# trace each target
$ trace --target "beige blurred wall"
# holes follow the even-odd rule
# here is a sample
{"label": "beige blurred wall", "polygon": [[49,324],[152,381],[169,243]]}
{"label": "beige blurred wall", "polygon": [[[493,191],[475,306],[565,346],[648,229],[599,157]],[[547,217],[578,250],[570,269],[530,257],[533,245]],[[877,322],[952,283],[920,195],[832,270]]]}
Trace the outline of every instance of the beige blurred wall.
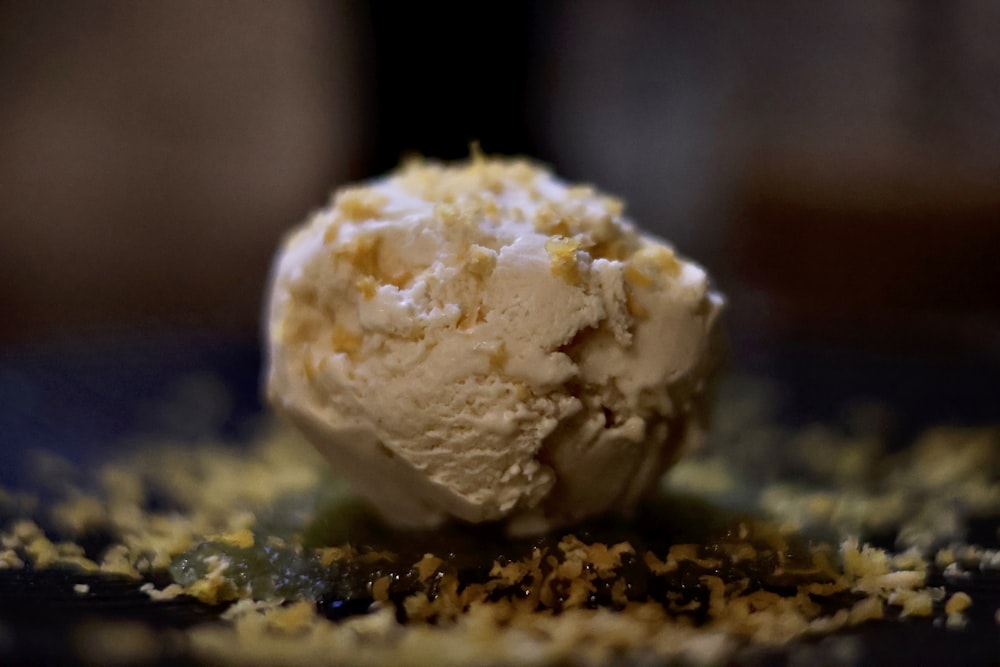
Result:
{"label": "beige blurred wall", "polygon": [[275,3],[181,0],[151,3],[100,1],[0,4],[0,207],[0,340],[37,340],[85,331],[141,327],[213,328],[253,334],[271,253],[284,230],[322,203],[333,184],[358,176],[365,104],[356,50],[360,26],[344,4],[301,1]]}
{"label": "beige blurred wall", "polygon": [[773,333],[782,340],[805,338],[896,347],[914,342],[939,350],[967,342],[972,348],[1000,350],[1000,86],[1000,3],[977,0],[773,1],[741,3],[579,0],[554,7],[533,97],[552,161],[575,177],[591,179],[624,196],[639,223],[675,242],[678,248],[705,263],[730,298],[728,321],[740,335]]}
{"label": "beige blurred wall", "polygon": [[0,2],[0,340],[28,340],[124,326],[217,328],[254,333],[269,259],[281,234],[346,179],[369,176],[374,152],[380,167],[408,148],[465,147],[470,138],[499,137],[511,145],[530,146],[564,176],[598,183],[625,198],[635,219],[704,263],[731,298],[729,317],[735,330],[869,341],[882,336],[890,347],[931,332],[932,347],[964,335],[997,350],[1000,310],[1000,87],[1000,4],[983,0],[905,0],[738,3],[574,0],[515,6],[498,22],[494,5],[455,13],[415,7],[402,15],[392,2],[196,2],[190,1]]}

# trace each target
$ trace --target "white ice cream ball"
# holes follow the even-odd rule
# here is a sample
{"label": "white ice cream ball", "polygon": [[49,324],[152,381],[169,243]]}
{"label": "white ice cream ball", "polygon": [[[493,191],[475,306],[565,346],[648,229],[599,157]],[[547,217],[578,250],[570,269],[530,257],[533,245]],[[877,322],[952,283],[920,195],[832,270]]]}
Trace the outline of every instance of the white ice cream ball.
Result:
{"label": "white ice cream ball", "polygon": [[587,186],[570,186],[537,165],[521,160],[486,159],[478,155],[459,165],[414,161],[386,177],[337,192],[330,206],[317,212],[287,238],[274,266],[268,309],[268,400],[291,419],[389,522],[404,526],[431,527],[451,518],[472,522],[506,519],[521,529],[539,530],[610,511],[630,512],[695,432],[713,351],[713,332],[722,301],[699,266],[678,257],[667,243],[640,232],[624,217],[622,203]]}

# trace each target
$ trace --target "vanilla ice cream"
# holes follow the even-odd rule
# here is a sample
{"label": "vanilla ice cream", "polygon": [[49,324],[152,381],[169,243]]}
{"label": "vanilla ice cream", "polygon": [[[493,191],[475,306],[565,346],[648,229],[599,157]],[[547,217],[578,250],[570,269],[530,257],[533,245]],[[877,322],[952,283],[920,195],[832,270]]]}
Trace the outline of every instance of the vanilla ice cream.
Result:
{"label": "vanilla ice cream", "polygon": [[386,177],[339,191],[332,201],[287,238],[273,271],[268,317],[268,396],[271,403],[300,427],[356,489],[395,525],[429,527],[451,518],[474,522],[507,518],[522,529],[542,529],[608,511],[630,511],[695,433],[711,354],[711,336],[722,301],[699,266],[678,257],[667,243],[638,231],[623,215],[622,203],[589,187],[571,186],[529,161],[474,158],[456,166],[416,160]]}

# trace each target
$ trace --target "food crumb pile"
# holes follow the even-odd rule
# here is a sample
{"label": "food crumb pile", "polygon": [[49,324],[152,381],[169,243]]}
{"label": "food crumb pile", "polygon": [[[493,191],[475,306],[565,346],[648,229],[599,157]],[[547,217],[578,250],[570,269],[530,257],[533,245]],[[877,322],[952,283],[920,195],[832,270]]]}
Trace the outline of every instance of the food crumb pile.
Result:
{"label": "food crumb pile", "polygon": [[[62,569],[134,581],[155,605],[195,599],[218,613],[183,631],[184,652],[209,664],[601,664],[621,660],[717,665],[752,650],[801,645],[869,623],[923,618],[959,633],[982,600],[966,591],[973,577],[998,581],[1000,558],[995,533],[985,545],[966,541],[969,521],[1000,516],[1000,434],[988,428],[936,428],[902,451],[890,452],[864,429],[782,428],[769,416],[760,386],[732,381],[724,386],[712,438],[698,455],[680,463],[631,525],[599,519],[542,537],[513,541],[491,525],[408,532],[385,527],[337,479],[310,445],[281,425],[268,425],[251,443],[149,443],[93,472],[81,471],[49,455],[40,462],[48,485],[39,493],[0,491],[0,570]],[[120,651],[122,642],[88,643],[89,656],[104,643]],[[93,587],[78,583],[73,592],[85,598]],[[157,634],[144,627],[138,636],[154,642]]]}

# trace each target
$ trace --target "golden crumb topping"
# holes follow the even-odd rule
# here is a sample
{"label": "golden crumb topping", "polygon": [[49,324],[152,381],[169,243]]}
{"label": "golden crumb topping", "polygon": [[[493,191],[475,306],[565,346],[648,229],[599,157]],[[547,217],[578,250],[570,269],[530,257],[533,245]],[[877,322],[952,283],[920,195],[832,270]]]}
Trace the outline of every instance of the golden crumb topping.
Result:
{"label": "golden crumb topping", "polygon": [[335,211],[348,220],[355,221],[361,221],[380,217],[384,208],[389,202],[387,197],[364,187],[357,187],[341,191],[334,202]]}
{"label": "golden crumb topping", "polygon": [[[58,517],[61,532],[79,537],[98,529],[114,539],[94,561],[78,543],[53,541],[39,523],[28,518],[12,521],[0,534],[0,569],[56,567],[123,575],[139,581],[169,567],[173,582],[160,589],[148,581],[140,588],[154,601],[169,602],[188,595],[209,604],[230,604],[222,623],[188,630],[194,653],[214,664],[273,662],[307,664],[335,655],[363,664],[392,663],[404,646],[413,665],[440,659],[444,650],[452,663],[467,664],[486,654],[505,664],[550,664],[552,660],[599,656],[603,660],[627,653],[673,659],[698,646],[698,662],[725,663],[741,645],[780,645],[876,620],[937,616],[948,629],[966,628],[975,599],[966,592],[928,585],[930,571],[947,571],[946,582],[972,570],[1000,569],[997,551],[958,542],[930,551],[913,548],[894,554],[849,536],[839,544],[808,543],[781,526],[799,510],[829,515],[830,509],[821,501],[777,508],[774,522],[735,516],[697,539],[682,534],[705,520],[658,516],[674,523],[629,539],[599,539],[576,532],[557,534],[524,547],[496,546],[417,548],[404,540],[387,549],[360,530],[371,524],[341,483],[326,476],[314,451],[284,430],[270,430],[249,450],[207,445],[143,450],[131,462],[108,464],[97,476],[104,487],[96,496],[70,488],[70,497],[54,504],[48,518]],[[919,440],[920,446],[895,461],[896,472],[951,457],[949,474],[963,479],[965,497],[983,512],[1000,506],[990,494],[997,453],[995,430],[937,430]],[[145,509],[146,494],[155,489],[175,510],[165,513]],[[355,604],[359,615],[337,616],[329,601]],[[925,500],[919,493],[901,505],[905,521]],[[292,507],[286,519],[274,523],[273,507]],[[704,477],[692,466],[686,479],[697,486]],[[957,485],[943,474],[921,483]],[[295,518],[304,506],[313,508],[310,522]],[[914,479],[903,475],[892,482],[908,490]],[[82,583],[74,589],[81,596],[94,594]],[[300,581],[298,588],[280,588],[286,581]]]}

